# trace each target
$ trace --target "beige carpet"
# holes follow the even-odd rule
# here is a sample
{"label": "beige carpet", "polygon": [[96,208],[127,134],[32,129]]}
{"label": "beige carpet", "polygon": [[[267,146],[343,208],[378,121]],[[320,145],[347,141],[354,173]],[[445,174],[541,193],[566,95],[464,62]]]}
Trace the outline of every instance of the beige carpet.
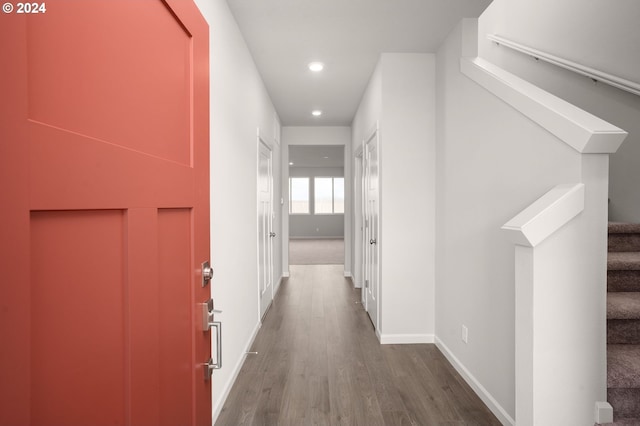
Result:
{"label": "beige carpet", "polygon": [[294,265],[325,264],[344,264],[344,239],[292,239],[289,243],[289,264]]}

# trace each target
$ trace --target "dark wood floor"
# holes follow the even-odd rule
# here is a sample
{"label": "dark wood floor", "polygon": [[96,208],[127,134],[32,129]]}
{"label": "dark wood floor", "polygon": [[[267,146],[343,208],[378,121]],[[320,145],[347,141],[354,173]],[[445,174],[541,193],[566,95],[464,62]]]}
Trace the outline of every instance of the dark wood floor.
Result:
{"label": "dark wood floor", "polygon": [[342,275],[343,265],[291,265],[291,277],[284,281],[251,350],[259,355],[248,355],[215,426],[266,425],[360,425],[364,426],[387,425],[501,425],[434,345],[379,345],[367,315],[359,301],[361,295]]}

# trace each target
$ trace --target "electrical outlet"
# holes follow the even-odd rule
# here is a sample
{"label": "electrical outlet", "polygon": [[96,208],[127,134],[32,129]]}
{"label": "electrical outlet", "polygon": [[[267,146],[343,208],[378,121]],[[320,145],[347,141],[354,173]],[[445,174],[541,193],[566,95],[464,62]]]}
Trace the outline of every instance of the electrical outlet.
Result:
{"label": "electrical outlet", "polygon": [[462,325],[461,332],[461,337],[462,341],[466,344],[468,343],[468,330],[466,326],[464,325]]}

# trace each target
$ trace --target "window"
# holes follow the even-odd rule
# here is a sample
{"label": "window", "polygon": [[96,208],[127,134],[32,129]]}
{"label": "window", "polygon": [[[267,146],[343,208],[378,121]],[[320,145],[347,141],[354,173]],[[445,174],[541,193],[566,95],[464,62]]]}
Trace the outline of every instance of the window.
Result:
{"label": "window", "polygon": [[344,178],[340,177],[330,178],[322,177],[316,177],[314,180],[314,214],[335,214],[344,213]]}
{"label": "window", "polygon": [[289,186],[289,214],[310,214],[309,199],[310,201],[309,192],[309,177],[293,177],[289,179],[290,188]]}

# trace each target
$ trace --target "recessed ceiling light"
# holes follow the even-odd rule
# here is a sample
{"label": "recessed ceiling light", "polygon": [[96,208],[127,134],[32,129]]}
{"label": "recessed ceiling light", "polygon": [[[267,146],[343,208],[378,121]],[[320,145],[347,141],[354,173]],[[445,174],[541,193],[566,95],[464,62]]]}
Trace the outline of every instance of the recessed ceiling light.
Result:
{"label": "recessed ceiling light", "polygon": [[289,165],[294,165],[294,163],[293,162],[289,162]]}
{"label": "recessed ceiling light", "polygon": [[327,156],[322,157],[325,159],[326,159],[330,158]]}
{"label": "recessed ceiling light", "polygon": [[310,63],[309,63],[308,67],[311,71],[318,72],[323,70],[324,66],[324,64],[320,62],[312,62]]}
{"label": "recessed ceiling light", "polygon": [[320,110],[314,110],[313,112],[312,110],[312,115],[317,117],[322,115],[322,111]]}

